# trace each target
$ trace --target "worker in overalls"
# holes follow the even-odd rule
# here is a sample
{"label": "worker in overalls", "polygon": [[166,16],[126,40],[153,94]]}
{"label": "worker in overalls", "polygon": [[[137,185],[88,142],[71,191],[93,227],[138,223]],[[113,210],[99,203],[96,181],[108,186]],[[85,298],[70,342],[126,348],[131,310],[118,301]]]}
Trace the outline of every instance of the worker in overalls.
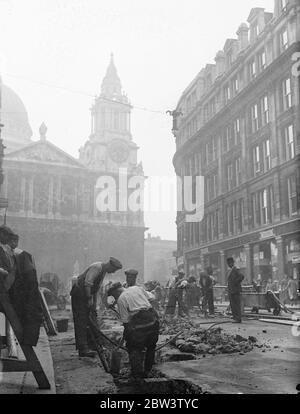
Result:
{"label": "worker in overalls", "polygon": [[79,353],[79,357],[93,357],[97,354],[88,347],[88,339],[89,317],[92,312],[96,313],[97,303],[97,296],[104,278],[107,273],[111,274],[122,268],[120,261],[112,257],[111,257],[108,263],[97,262],[92,264],[80,275],[76,279],[71,291],[71,300],[74,323],[76,347]]}
{"label": "worker in overalls", "polygon": [[147,377],[151,370],[155,359],[155,350],[159,335],[159,319],[149,300],[153,299],[153,295],[140,286],[133,286],[126,289],[119,282],[113,284],[107,294],[114,297],[116,301],[120,318],[124,326],[124,337],[129,355],[129,359],[131,368],[131,373],[134,378],[140,378]]}

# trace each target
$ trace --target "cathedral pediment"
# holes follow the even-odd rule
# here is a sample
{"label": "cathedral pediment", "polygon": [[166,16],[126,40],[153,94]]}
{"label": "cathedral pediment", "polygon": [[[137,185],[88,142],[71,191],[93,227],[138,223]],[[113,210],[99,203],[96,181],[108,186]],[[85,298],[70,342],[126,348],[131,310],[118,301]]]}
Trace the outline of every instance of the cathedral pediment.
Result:
{"label": "cathedral pediment", "polygon": [[9,153],[5,155],[5,160],[12,160],[28,162],[33,162],[46,164],[59,165],[70,167],[85,168],[80,161],[79,161],[48,141],[44,140],[45,141],[40,140],[15,151]]}

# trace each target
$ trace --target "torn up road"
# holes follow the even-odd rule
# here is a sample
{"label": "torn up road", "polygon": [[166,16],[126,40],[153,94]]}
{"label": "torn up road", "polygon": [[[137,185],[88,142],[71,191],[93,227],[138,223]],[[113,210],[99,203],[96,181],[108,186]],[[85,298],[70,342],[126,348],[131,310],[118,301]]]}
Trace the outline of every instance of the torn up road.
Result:
{"label": "torn up road", "polygon": [[[185,319],[173,323],[169,321],[162,326],[158,347],[167,342],[180,330],[182,334],[156,353],[156,363],[152,378],[146,379],[143,386],[133,386],[128,382],[129,368],[127,353],[123,350],[120,376],[114,378],[111,374],[105,372],[99,359],[79,358],[75,347],[74,334],[71,322],[69,331],[50,339],[55,375],[57,394],[70,394],[74,393],[101,394],[159,393],[172,394],[179,392],[188,394],[196,393],[231,394],[248,393],[252,394],[265,393],[279,394],[284,393],[297,393],[296,387],[300,380],[300,338],[292,335],[291,326],[264,323],[254,320],[246,320],[241,324],[226,323],[207,330],[211,326],[206,319],[197,317],[189,321]],[[114,318],[107,317],[103,322],[104,332],[117,343],[123,329]],[[215,323],[216,319],[212,319],[211,324]]]}

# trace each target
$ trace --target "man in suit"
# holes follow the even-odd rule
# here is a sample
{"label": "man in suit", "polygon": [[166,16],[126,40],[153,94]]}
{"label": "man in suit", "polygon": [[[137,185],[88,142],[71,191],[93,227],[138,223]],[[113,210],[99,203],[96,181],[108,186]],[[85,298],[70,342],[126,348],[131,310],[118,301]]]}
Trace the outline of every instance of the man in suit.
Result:
{"label": "man in suit", "polygon": [[240,271],[235,265],[234,259],[231,257],[227,259],[227,263],[229,268],[228,279],[228,292],[231,310],[233,317],[235,323],[241,323],[242,319],[241,318],[241,283],[244,279],[244,275]]}

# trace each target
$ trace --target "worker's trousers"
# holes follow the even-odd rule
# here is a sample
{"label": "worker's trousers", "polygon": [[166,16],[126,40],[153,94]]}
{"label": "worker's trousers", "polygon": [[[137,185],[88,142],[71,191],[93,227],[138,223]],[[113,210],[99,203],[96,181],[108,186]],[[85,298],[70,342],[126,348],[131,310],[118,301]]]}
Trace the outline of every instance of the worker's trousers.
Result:
{"label": "worker's trousers", "polygon": [[175,315],[176,305],[178,301],[178,316],[184,317],[184,316],[188,314],[188,311],[184,303],[183,298],[183,291],[182,289],[178,289],[174,290],[172,289],[169,294],[169,297],[165,313],[167,315]]}
{"label": "worker's trousers", "polygon": [[203,291],[202,309],[206,314],[207,310],[207,306],[208,306],[209,314],[214,314],[214,300],[213,289],[208,289]]}
{"label": "worker's trousers", "polygon": [[132,375],[135,377],[142,377],[146,373],[150,372],[155,360],[155,350],[159,335],[159,322],[157,321],[152,327],[144,328],[137,329],[133,331],[129,329],[125,329],[124,333],[124,337],[126,342],[126,346],[129,354],[129,360],[130,362]]}
{"label": "worker's trousers", "polygon": [[233,315],[233,319],[240,322],[241,320],[241,297],[240,293],[229,293],[229,298],[232,315]]}
{"label": "worker's trousers", "polygon": [[89,343],[88,339],[89,319],[89,315],[90,311],[88,307],[87,299],[85,293],[81,288],[77,286],[73,286],[71,293],[71,302],[73,315],[75,335],[76,349],[81,350],[88,348],[88,343]]}

